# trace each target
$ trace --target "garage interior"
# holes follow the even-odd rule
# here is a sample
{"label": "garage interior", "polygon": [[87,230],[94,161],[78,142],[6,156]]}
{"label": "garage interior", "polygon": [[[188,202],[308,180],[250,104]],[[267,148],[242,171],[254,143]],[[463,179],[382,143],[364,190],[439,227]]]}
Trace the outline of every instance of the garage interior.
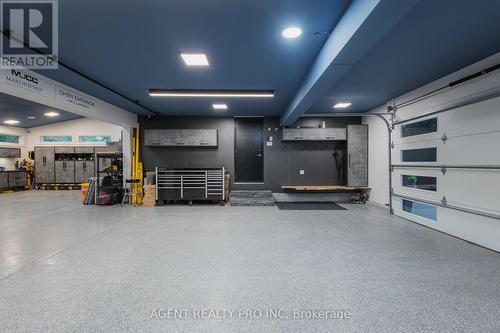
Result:
{"label": "garage interior", "polygon": [[[117,331],[220,332],[500,332],[500,201],[497,189],[500,182],[500,38],[500,1],[424,0],[204,1],[70,1],[51,2],[58,41],[57,68],[0,68],[0,332],[113,332]],[[2,22],[2,47],[25,38]],[[44,58],[52,55],[28,43],[23,46]]]}

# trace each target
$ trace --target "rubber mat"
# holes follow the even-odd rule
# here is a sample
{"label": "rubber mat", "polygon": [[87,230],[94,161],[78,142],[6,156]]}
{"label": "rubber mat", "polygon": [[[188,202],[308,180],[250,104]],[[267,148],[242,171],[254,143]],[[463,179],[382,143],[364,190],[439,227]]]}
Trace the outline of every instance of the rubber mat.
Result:
{"label": "rubber mat", "polygon": [[347,209],[333,202],[277,202],[276,205],[281,210],[347,210]]}

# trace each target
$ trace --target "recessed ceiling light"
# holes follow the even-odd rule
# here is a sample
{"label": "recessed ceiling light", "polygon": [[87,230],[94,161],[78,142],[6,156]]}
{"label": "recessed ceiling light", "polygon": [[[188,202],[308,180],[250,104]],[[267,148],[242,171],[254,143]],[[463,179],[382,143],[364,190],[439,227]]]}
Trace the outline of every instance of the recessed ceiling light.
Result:
{"label": "recessed ceiling light", "polygon": [[209,63],[206,54],[202,53],[195,54],[181,53],[180,54],[180,55],[187,66],[209,66]]}
{"label": "recessed ceiling light", "polygon": [[35,119],[37,118],[34,116],[29,116],[26,118],[32,120]]}
{"label": "recessed ceiling light", "polygon": [[283,37],[290,39],[297,38],[302,35],[302,29],[298,27],[289,27],[289,28],[284,29],[282,33]]}
{"label": "recessed ceiling light", "polygon": [[46,116],[51,117],[55,117],[59,115],[59,113],[55,112],[48,112],[43,114]]}
{"label": "recessed ceiling light", "polygon": [[349,102],[340,102],[334,105],[335,110],[336,109],[348,108],[353,103]]}
{"label": "recessed ceiling light", "polygon": [[12,125],[19,124],[19,121],[17,120],[6,120],[2,122],[5,124]]}
{"label": "recessed ceiling light", "polygon": [[219,104],[214,104],[212,105],[214,110],[227,110],[228,108],[227,104],[222,104],[223,103]]}
{"label": "recessed ceiling light", "polygon": [[179,90],[157,89],[150,89],[149,96],[162,97],[198,97],[221,98],[270,98],[274,97],[274,90]]}

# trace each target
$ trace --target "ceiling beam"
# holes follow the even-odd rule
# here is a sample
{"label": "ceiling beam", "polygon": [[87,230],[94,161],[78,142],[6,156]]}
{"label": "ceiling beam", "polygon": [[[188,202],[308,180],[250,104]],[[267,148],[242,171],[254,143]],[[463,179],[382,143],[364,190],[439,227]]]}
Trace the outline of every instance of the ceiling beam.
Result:
{"label": "ceiling beam", "polygon": [[282,126],[290,126],[299,118],[316,102],[327,94],[330,88],[358,61],[388,32],[421,0],[354,0],[348,8],[328,38],[298,91],[281,117],[280,122]]}

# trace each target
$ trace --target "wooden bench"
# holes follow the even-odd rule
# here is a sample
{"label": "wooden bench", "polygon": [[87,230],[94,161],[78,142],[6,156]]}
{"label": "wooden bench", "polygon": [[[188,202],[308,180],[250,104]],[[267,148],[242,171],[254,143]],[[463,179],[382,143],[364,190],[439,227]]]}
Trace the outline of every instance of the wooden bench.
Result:
{"label": "wooden bench", "polygon": [[301,185],[299,186],[281,186],[281,190],[288,192],[345,192],[361,192],[371,190],[367,187],[360,187],[338,186],[327,186],[305,185]]}

